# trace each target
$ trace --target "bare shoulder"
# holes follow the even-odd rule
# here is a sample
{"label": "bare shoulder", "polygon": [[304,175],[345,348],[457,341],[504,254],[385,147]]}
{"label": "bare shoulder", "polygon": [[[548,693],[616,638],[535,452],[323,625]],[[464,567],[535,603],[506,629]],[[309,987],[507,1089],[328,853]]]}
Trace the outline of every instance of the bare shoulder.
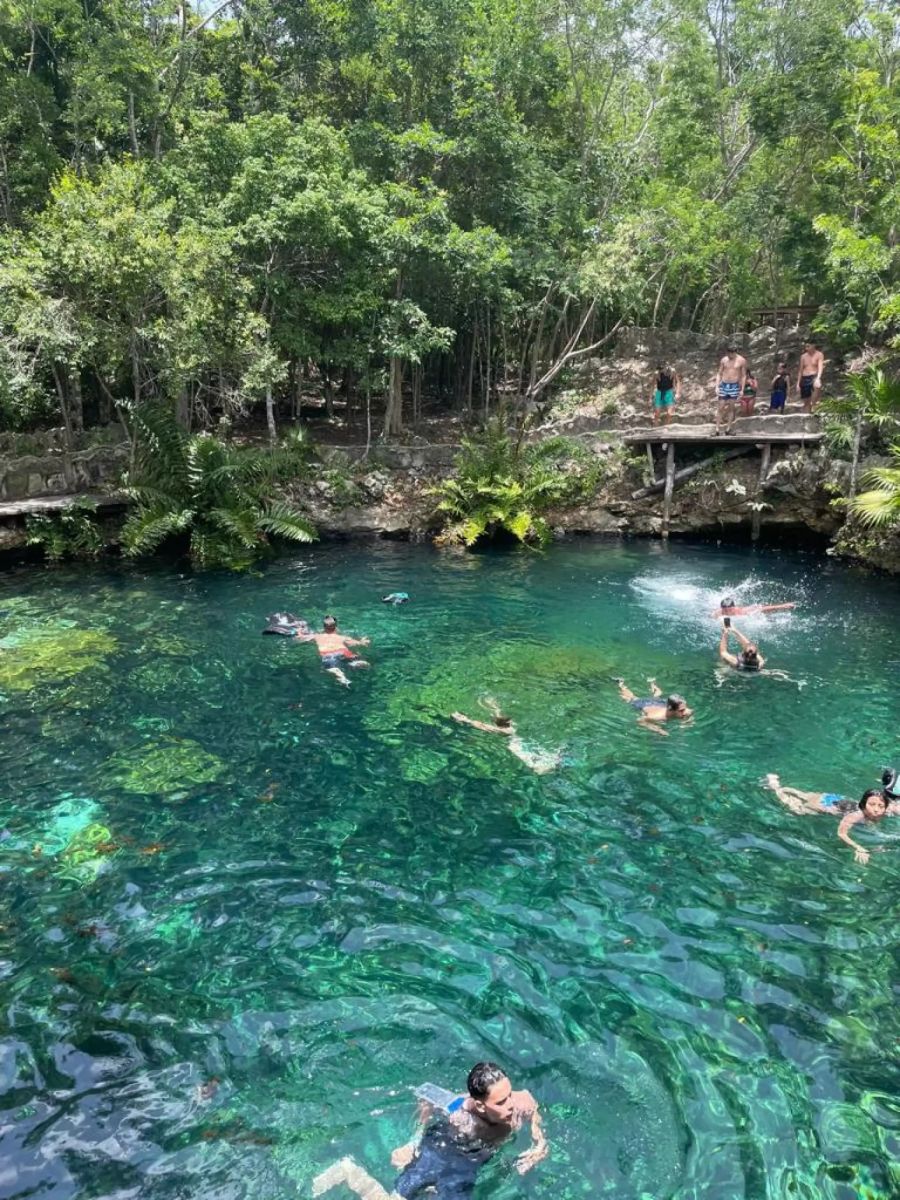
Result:
{"label": "bare shoulder", "polygon": [[536,1112],[538,1107],[537,1102],[531,1093],[527,1090],[514,1092],[515,1103],[516,1107],[527,1117],[532,1115]]}

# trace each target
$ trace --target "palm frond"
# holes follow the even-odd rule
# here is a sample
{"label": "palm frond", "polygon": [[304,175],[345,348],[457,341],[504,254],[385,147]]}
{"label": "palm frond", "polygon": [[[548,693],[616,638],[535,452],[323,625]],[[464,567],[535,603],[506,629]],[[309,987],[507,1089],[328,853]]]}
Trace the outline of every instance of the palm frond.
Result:
{"label": "palm frond", "polygon": [[309,543],[317,539],[318,534],[311,522],[298,510],[283,502],[271,500],[257,517],[258,526],[267,532],[283,538],[302,543]]}

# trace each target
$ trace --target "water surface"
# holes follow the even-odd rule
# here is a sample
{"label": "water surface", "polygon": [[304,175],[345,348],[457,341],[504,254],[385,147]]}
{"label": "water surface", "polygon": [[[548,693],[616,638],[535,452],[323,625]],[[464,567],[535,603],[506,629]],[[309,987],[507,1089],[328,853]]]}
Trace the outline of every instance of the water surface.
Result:
{"label": "water surface", "polygon": [[[879,852],[863,870],[836,838],[833,819],[789,815],[758,782],[771,769],[796,786],[861,794],[897,746],[900,601],[895,583],[814,557],[703,547],[582,543],[550,549],[456,555],[396,544],[320,546],[241,578],[116,568],[9,572],[0,580],[0,996],[0,1196],[228,1199],[308,1196],[311,1177],[338,1156],[350,1153],[389,1186],[389,1150],[411,1134],[410,1087],[425,1079],[459,1089],[472,1061],[496,1057],[544,1108],[552,1157],[521,1179],[507,1149],[482,1172],[476,1196],[682,1200],[887,1197],[900,1195],[896,906],[900,822],[859,836]],[[343,691],[319,669],[313,648],[259,635],[267,612],[287,607],[312,619],[334,610],[344,630],[372,636],[372,669]],[[748,678],[716,670],[714,604],[728,591],[746,601],[799,600],[795,613],[740,622],[790,680]],[[621,674],[640,695],[648,675],[687,696],[698,717],[666,739],[638,728],[609,678]],[[449,721],[454,708],[482,718],[487,694],[509,711],[526,742],[565,753],[563,769],[539,778],[514,758],[501,740]],[[413,598],[397,609],[378,601],[393,589]]]}

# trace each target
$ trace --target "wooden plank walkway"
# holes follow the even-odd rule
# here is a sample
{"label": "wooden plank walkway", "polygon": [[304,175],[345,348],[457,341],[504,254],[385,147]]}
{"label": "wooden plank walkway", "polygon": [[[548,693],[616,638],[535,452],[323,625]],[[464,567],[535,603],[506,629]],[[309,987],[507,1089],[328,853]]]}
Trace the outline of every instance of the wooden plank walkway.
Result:
{"label": "wooden plank walkway", "polygon": [[814,444],[823,441],[824,433],[748,432],[733,431],[728,434],[717,435],[706,432],[693,432],[682,429],[667,429],[658,427],[640,431],[633,431],[623,435],[621,440],[629,444],[640,443],[672,443],[715,446],[725,448],[729,445],[742,444],[766,444],[777,445],[800,444]]}

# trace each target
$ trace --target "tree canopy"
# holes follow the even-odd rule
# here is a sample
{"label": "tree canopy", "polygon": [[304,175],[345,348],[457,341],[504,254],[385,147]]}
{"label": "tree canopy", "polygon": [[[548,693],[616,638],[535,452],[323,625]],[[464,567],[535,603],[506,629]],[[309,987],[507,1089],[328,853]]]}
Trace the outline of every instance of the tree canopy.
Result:
{"label": "tree canopy", "polygon": [[75,429],[87,410],[129,418],[141,404],[168,404],[184,426],[196,428],[255,404],[295,401],[308,379],[356,404],[373,397],[388,432],[398,432],[423,389],[464,410],[486,411],[506,394],[536,400],[570,363],[604,343],[622,322],[712,330],[735,324],[757,307],[803,302],[819,306],[818,326],[841,346],[895,338],[900,321],[899,22],[891,0],[437,0],[203,0],[3,0],[0,15],[0,411],[4,424],[26,423],[56,404]]}

